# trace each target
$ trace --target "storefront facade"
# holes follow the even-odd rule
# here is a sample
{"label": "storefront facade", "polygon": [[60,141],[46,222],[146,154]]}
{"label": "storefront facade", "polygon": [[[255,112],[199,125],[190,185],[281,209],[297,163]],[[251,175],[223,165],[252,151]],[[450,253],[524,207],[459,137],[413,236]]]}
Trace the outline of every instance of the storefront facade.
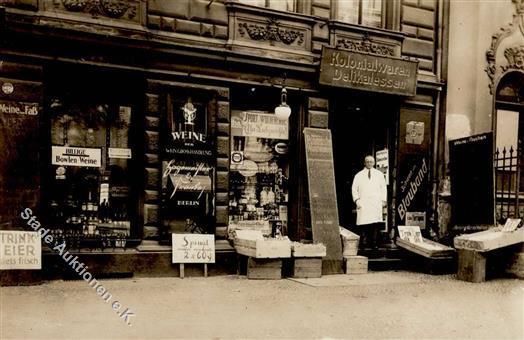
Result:
{"label": "storefront facade", "polygon": [[[398,224],[418,223],[428,233],[437,226],[435,185],[443,152],[440,112],[445,82],[442,75],[447,5],[442,1],[405,0],[401,2],[292,1],[67,1],[36,0],[7,2],[0,37],[2,41],[2,131],[12,131],[1,141],[6,149],[14,150],[4,159],[2,191],[2,229],[20,229],[19,210],[28,207],[38,212],[40,219],[76,249],[90,249],[91,253],[120,249],[127,257],[99,270],[136,273],[148,265],[172,269],[165,257],[172,232],[211,233],[227,247],[228,232],[236,228],[259,228],[273,234],[286,234],[292,239],[312,239],[303,131],[307,127],[332,130],[337,194],[340,224],[352,228],[354,216],[349,184],[368,153],[374,155],[388,180],[387,224],[383,232],[385,239]],[[274,115],[275,107],[281,104],[284,86],[291,111],[289,118]],[[357,64],[350,70],[350,58]]]}
{"label": "storefront facade", "polygon": [[[524,42],[523,26],[524,18],[524,6],[521,0],[498,1],[497,5],[479,2],[463,3],[452,3],[450,7],[450,22],[448,68],[450,86],[447,91],[446,113],[443,117],[446,121],[446,140],[452,140],[482,134],[493,134],[495,178],[494,188],[495,210],[494,220],[498,223],[504,223],[507,217],[518,218],[524,215],[522,203],[523,182],[522,177],[522,142],[524,134],[523,124],[522,87],[523,82],[522,49]],[[441,222],[441,231],[453,228],[453,216],[449,216]],[[450,192],[444,185],[442,192],[445,201]],[[469,13],[468,17],[462,14]],[[449,214],[443,213],[443,217]]]}

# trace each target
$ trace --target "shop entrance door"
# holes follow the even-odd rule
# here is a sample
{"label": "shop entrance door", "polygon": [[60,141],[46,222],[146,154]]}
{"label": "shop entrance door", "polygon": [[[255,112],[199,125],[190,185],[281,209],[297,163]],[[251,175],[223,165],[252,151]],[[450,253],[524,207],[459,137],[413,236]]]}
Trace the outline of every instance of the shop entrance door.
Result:
{"label": "shop entrance door", "polygon": [[[388,186],[388,207],[391,200],[391,189],[392,185],[390,177],[391,168],[393,164],[395,128],[394,120],[397,115],[399,104],[393,99],[387,96],[365,94],[349,95],[347,89],[338,95],[336,100],[329,101],[333,104],[330,116],[330,125],[333,135],[333,146],[337,196],[340,224],[345,227],[352,229],[356,222],[356,208],[351,195],[351,187],[354,175],[364,168],[364,159],[366,155],[373,155],[378,162],[375,167],[385,173]],[[382,168],[380,163],[387,166]]]}

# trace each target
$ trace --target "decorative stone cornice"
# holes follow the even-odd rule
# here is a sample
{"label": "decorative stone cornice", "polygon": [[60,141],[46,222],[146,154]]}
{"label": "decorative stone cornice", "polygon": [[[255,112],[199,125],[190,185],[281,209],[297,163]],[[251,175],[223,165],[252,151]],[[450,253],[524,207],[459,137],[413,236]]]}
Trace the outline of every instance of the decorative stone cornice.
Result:
{"label": "decorative stone cornice", "polygon": [[[125,16],[129,19],[135,18],[137,14],[137,7],[138,5],[136,1],[120,0],[61,0],[64,9],[71,12],[82,12],[91,14],[93,17],[104,16],[111,18],[118,19]],[[59,6],[59,2],[55,2],[55,7]]]}
{"label": "decorative stone cornice", "polygon": [[342,48],[347,49],[353,51],[362,52],[384,56],[394,56],[395,52],[393,48],[389,46],[386,46],[372,42],[369,35],[364,35],[361,41],[345,38],[341,38],[337,40],[336,45],[337,48]]}
{"label": "decorative stone cornice", "polygon": [[524,14],[524,0],[512,0],[516,7],[517,14]]}
{"label": "decorative stone cornice", "polygon": [[278,41],[288,45],[290,45],[297,41],[297,45],[302,45],[304,41],[304,33],[299,31],[281,28],[280,24],[275,18],[269,18],[266,24],[264,25],[242,22],[238,24],[238,32],[243,38],[247,34],[252,40],[261,41]]}

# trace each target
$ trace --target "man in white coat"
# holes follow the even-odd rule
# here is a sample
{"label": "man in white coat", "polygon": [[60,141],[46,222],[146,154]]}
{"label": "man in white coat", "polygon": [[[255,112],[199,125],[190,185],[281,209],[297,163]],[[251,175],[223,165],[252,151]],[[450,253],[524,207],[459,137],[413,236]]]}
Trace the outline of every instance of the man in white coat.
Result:
{"label": "man in white coat", "polygon": [[367,246],[377,250],[378,246],[378,230],[383,222],[383,208],[387,203],[387,192],[384,174],[374,168],[375,160],[373,156],[369,155],[365,157],[365,168],[356,174],[353,180],[352,189],[352,196],[357,208],[357,219],[356,223],[361,237],[361,244],[363,245],[364,237],[366,240]]}

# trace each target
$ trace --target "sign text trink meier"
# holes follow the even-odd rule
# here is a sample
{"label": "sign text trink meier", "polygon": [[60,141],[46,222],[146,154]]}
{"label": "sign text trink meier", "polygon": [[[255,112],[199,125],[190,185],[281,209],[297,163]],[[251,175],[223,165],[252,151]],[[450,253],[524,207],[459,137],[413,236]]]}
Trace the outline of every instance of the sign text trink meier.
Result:
{"label": "sign text trink meier", "polygon": [[[82,277],[82,279],[88,283],[105,302],[111,302],[112,296],[100,282],[89,272],[84,264],[78,261],[78,257],[68,253],[70,251],[65,250],[66,246],[65,241],[61,244],[57,244],[52,235],[49,234],[49,229],[43,228],[30,208],[26,208],[21,214],[22,219],[26,220],[26,224],[39,234],[38,235],[45,241],[45,243],[54,250],[58,252],[65,262]],[[123,307],[121,303],[115,300],[111,304],[112,309],[131,327],[130,317],[135,316],[128,307],[122,312]]]}

